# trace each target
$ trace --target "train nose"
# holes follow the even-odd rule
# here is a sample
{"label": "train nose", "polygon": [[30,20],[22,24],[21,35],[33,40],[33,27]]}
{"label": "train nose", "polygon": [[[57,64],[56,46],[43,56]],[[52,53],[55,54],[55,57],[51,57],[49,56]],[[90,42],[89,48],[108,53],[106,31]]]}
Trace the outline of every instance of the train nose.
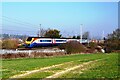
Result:
{"label": "train nose", "polygon": [[30,44],[31,42],[30,41],[26,41],[25,44]]}

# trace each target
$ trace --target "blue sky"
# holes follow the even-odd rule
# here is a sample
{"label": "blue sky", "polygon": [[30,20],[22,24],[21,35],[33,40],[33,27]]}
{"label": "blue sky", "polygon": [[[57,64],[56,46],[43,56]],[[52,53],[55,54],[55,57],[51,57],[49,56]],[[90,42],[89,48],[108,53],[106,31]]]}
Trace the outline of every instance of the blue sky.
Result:
{"label": "blue sky", "polygon": [[57,29],[61,31],[61,34],[63,34],[63,36],[78,35],[80,34],[80,24],[83,24],[83,32],[88,31],[89,31],[92,37],[99,36],[99,37],[102,36],[102,31],[104,30],[105,35],[112,32],[114,30],[118,27],[118,3],[116,2],[4,2],[2,5],[2,16],[0,16],[1,19],[2,17],[3,27],[3,33],[20,34],[25,34],[36,35],[37,32],[39,28],[39,24],[41,24],[41,27],[45,29],[51,28],[52,29]]}

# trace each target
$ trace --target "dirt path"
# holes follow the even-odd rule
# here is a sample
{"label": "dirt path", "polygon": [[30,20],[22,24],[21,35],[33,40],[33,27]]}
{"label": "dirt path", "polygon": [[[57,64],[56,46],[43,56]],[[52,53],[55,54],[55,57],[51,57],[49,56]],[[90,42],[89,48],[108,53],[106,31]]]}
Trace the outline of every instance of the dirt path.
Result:
{"label": "dirt path", "polygon": [[[82,70],[86,69],[85,65],[86,66],[99,60],[89,61],[89,62],[86,62],[77,66],[75,66],[64,71],[58,72],[59,73],[54,74],[45,78],[56,78],[62,75],[62,74],[64,74],[70,71],[74,70],[79,68],[83,68]],[[45,80],[44,78],[43,80]],[[99,59],[100,60],[100,59]],[[83,67],[84,67],[84,68]],[[82,73],[82,72],[81,73]]]}

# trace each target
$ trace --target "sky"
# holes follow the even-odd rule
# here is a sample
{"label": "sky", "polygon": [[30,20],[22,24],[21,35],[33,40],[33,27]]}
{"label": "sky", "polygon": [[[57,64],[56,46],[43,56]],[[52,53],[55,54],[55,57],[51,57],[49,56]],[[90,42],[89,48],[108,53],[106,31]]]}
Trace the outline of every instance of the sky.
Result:
{"label": "sky", "polygon": [[80,34],[80,30],[81,24],[83,24],[82,26],[83,32],[89,31],[92,38],[93,37],[97,37],[95,36],[102,37],[103,30],[105,36],[109,33],[110,33],[117,28],[118,28],[118,3],[116,2],[3,2],[2,5],[2,16],[0,16],[0,20],[2,20],[2,33],[16,34],[20,34],[33,35],[37,36],[38,29],[40,28],[40,24],[41,24],[41,28],[48,29],[48,28],[61,30],[60,31],[63,36],[69,36],[78,35]]}

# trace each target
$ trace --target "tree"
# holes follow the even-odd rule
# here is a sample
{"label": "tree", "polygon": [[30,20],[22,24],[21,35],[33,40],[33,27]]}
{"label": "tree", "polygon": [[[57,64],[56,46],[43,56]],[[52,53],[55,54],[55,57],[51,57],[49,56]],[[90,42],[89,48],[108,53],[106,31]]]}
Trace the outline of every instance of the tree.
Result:
{"label": "tree", "polygon": [[59,30],[55,29],[48,29],[48,32],[47,30],[44,36],[47,37],[56,38],[60,38],[61,37],[60,32]]}
{"label": "tree", "polygon": [[77,39],[80,39],[80,36],[77,36]]}
{"label": "tree", "polygon": [[76,39],[76,36],[71,37],[74,39]]}
{"label": "tree", "polygon": [[120,29],[119,28],[115,30],[115,32],[114,30],[112,34],[108,34],[107,38],[108,36],[108,39],[120,39]]}
{"label": "tree", "polygon": [[83,39],[88,39],[89,37],[89,32],[87,31],[88,32],[84,32],[83,36],[82,34]]}
{"label": "tree", "polygon": [[[83,39],[89,39],[89,35],[90,36],[88,31],[86,32],[84,32],[82,36]],[[80,35],[76,36],[73,36],[73,38],[75,38],[80,39]]]}
{"label": "tree", "polygon": [[120,29],[119,28],[114,31],[112,32],[114,33],[108,34],[106,41],[105,39],[105,46],[106,52],[111,52],[115,50],[120,50]]}
{"label": "tree", "polygon": [[37,34],[38,37],[44,37],[45,34],[47,30],[46,30],[42,28],[41,27]]}

